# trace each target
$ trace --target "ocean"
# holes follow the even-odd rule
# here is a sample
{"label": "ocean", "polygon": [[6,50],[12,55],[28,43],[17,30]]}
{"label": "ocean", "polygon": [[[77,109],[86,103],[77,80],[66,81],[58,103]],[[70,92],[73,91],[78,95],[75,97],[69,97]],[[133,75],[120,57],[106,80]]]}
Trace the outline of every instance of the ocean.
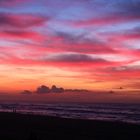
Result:
{"label": "ocean", "polygon": [[108,103],[100,104],[75,104],[77,103],[71,104],[63,103],[48,104],[44,103],[44,104],[35,103],[37,104],[25,103],[1,103],[0,106],[0,111],[3,112],[13,112],[13,108],[17,109],[16,110],[16,112],[24,114],[35,114],[53,116],[61,117],[66,118],[86,119],[95,120],[101,120],[114,121],[127,122],[131,123],[140,124],[140,104],[114,104],[116,103],[110,104],[112,103],[106,104]]}

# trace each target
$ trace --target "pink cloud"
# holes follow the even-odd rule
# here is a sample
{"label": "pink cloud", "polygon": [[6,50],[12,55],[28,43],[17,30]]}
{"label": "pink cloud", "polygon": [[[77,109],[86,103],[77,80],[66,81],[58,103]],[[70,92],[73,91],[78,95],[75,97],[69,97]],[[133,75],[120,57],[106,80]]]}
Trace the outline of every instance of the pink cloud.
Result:
{"label": "pink cloud", "polygon": [[39,33],[31,31],[32,32],[28,31],[1,31],[0,34],[0,38],[10,39],[11,40],[12,39],[16,41],[19,39],[24,39],[25,40],[26,39],[31,40],[35,42],[37,41],[37,42],[41,41],[45,39],[45,36]]}
{"label": "pink cloud", "polygon": [[18,5],[22,4],[26,2],[29,2],[31,0],[22,0],[24,1],[20,0],[0,0],[0,6],[2,6],[9,7]]}
{"label": "pink cloud", "polygon": [[4,13],[0,13],[0,26],[3,28],[26,28],[30,27],[39,26],[43,25],[47,20],[48,22],[48,18],[42,17],[43,16],[38,16],[30,14],[26,15],[28,14],[16,14]]}
{"label": "pink cloud", "polygon": [[126,16],[119,14],[114,14],[116,13],[108,15],[102,17],[102,16],[100,17],[88,19],[85,20],[73,21],[66,23],[72,25],[76,27],[92,26],[94,25],[99,26],[105,25],[118,24],[127,22],[138,21],[140,20],[140,17],[136,15],[126,15]]}

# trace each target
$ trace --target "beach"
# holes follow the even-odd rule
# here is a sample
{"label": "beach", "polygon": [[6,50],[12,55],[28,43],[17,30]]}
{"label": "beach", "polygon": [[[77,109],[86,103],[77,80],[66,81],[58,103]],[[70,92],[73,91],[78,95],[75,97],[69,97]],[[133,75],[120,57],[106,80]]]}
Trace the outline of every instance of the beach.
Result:
{"label": "beach", "polygon": [[38,115],[34,115],[15,113],[11,113],[1,112],[0,115],[0,139],[3,140],[56,140],[61,139],[70,140],[138,140],[140,137],[140,125],[115,121],[104,121],[77,119],[64,118],[48,116]]}

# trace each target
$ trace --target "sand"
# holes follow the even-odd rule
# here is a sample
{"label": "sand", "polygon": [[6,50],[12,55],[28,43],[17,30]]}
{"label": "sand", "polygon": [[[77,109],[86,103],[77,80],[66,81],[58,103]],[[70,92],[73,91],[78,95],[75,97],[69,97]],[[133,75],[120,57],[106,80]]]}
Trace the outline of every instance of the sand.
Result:
{"label": "sand", "polygon": [[140,125],[132,124],[128,123],[103,121],[88,120],[68,119],[48,116],[32,115],[13,113],[2,113],[1,111],[0,116],[0,140],[53,140],[139,140],[140,138]]}

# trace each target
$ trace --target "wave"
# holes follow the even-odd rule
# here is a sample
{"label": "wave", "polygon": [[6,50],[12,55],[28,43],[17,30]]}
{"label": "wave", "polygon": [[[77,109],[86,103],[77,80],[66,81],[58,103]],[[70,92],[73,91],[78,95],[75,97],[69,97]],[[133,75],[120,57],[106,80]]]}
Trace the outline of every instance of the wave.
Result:
{"label": "wave", "polygon": [[0,104],[0,111],[3,112],[12,112],[15,108],[17,112],[27,114],[39,114],[44,115],[57,116],[67,118],[89,119],[97,120],[101,120],[120,121],[132,123],[140,124],[140,105],[138,104],[39,104],[21,103],[16,104],[12,103],[2,103],[4,104]]}

